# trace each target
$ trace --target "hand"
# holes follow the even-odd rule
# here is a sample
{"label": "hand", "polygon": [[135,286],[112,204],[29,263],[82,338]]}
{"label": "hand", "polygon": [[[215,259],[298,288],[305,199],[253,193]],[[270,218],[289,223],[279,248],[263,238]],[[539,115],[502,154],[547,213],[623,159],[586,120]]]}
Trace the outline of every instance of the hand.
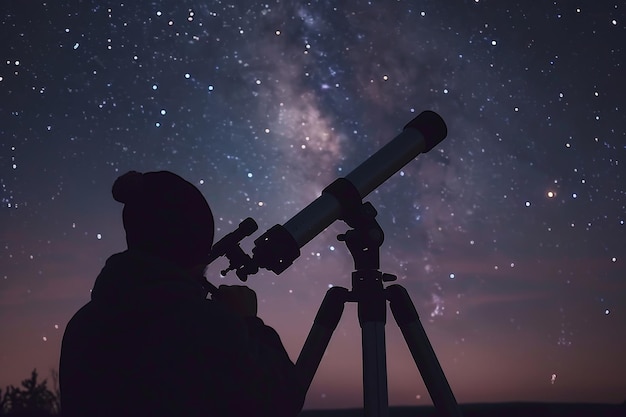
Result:
{"label": "hand", "polygon": [[220,285],[217,292],[212,294],[212,299],[223,304],[227,308],[242,317],[255,317],[257,314],[257,300],[256,293],[248,287],[246,286],[233,285],[233,286]]}

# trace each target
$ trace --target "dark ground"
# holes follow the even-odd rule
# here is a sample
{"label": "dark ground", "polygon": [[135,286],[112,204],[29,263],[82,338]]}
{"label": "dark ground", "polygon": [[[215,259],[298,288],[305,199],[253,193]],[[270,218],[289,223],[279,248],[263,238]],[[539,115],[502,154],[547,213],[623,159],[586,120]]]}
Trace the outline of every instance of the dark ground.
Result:
{"label": "dark ground", "polygon": [[[626,402],[622,404],[597,404],[575,403],[507,403],[485,404],[464,404],[460,406],[463,417],[626,417]],[[448,417],[444,415],[437,415],[434,407],[389,407],[389,417]],[[307,410],[300,413],[298,417],[362,417],[364,414],[362,409],[342,409],[340,410]],[[27,412],[3,414],[0,410],[0,416],[13,417],[62,417],[62,415],[43,412]]]}
{"label": "dark ground", "polygon": [[[607,404],[547,403],[499,403],[495,404],[465,404],[460,406],[463,417],[626,417],[626,404]],[[434,407],[390,407],[389,417],[439,417]],[[344,410],[308,410],[301,413],[298,417],[352,417],[363,416],[363,409],[346,409]]]}

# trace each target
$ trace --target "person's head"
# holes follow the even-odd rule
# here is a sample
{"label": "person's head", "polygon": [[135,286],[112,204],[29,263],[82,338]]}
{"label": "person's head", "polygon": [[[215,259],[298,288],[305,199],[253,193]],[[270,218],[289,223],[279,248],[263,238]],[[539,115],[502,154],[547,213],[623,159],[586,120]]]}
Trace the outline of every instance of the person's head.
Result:
{"label": "person's head", "polygon": [[142,250],[164,259],[168,260],[183,268],[188,268],[205,264],[213,242],[214,228],[213,216],[206,199],[196,187],[176,174],[166,171],[141,173],[130,171],[117,179],[113,185],[112,192],[114,199],[124,204],[123,220],[128,248]]}

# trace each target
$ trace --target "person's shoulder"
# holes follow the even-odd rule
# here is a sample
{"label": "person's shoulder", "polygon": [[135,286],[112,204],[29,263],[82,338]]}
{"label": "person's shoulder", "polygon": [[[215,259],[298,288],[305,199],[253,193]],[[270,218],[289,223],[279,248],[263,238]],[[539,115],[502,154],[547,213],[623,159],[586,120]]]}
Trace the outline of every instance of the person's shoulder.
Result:
{"label": "person's shoulder", "polygon": [[90,325],[97,313],[91,300],[84,305],[72,316],[67,325],[66,329],[68,329]]}

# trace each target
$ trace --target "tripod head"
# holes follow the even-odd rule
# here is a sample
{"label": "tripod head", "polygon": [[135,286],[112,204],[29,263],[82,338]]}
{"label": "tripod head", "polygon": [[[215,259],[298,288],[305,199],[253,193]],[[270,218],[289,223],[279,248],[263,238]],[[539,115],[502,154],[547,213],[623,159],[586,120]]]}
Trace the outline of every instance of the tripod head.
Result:
{"label": "tripod head", "polygon": [[[360,212],[356,214],[360,220],[356,223],[345,221],[352,228],[345,233],[337,236],[338,241],[344,241],[353,258],[354,262],[355,271],[377,271],[380,267],[380,248],[384,240],[384,233],[378,222],[375,219],[377,212],[371,203],[367,202],[362,204]],[[381,273],[381,281],[388,282],[398,279],[395,275],[385,273]]]}

